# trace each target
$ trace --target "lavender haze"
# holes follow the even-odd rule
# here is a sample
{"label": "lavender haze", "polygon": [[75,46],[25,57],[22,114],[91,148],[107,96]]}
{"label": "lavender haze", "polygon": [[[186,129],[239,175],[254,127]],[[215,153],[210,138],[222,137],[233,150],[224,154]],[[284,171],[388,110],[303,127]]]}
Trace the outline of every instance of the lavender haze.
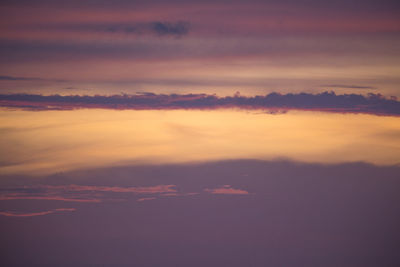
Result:
{"label": "lavender haze", "polygon": [[400,205],[400,0],[114,0],[1,0],[0,8],[0,266],[137,266],[141,267],[174,266],[212,267],[257,266],[318,267],[322,266],[363,267],[400,266],[399,245]]}
{"label": "lavender haze", "polygon": [[[398,177],[399,167],[379,167],[360,163],[325,166],[316,164],[299,164],[288,162],[230,161],[202,164],[106,168],[57,174],[37,180],[28,177],[18,176],[2,178],[1,198],[12,196],[21,200],[0,200],[2,206],[16,211],[12,214],[0,214],[0,223],[2,231],[2,263],[6,266],[36,265],[81,266],[89,265],[128,266],[132,264],[143,266],[256,266],[274,265],[295,266],[397,266],[400,262],[400,258],[395,248],[400,238],[397,228],[399,222],[399,195],[397,191],[400,185]],[[28,196],[37,198],[29,200],[22,198]],[[59,199],[45,199],[50,195]],[[81,201],[71,202],[75,199],[96,201]]]}

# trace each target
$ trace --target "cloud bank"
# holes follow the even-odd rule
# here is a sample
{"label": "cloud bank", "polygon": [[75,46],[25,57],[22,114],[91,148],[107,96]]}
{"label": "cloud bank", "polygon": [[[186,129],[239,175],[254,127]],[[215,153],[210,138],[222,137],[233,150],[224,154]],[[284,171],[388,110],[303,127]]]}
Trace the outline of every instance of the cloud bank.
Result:
{"label": "cloud bank", "polygon": [[158,109],[206,109],[237,108],[249,110],[257,109],[266,110],[273,112],[282,112],[290,110],[302,110],[347,113],[362,113],[380,115],[400,115],[400,102],[394,97],[385,97],[380,94],[375,94],[371,93],[367,95],[353,94],[346,94],[338,95],[333,92],[322,92],[324,93],[312,94],[308,93],[288,94],[272,93],[263,96],[259,95],[250,97],[242,96],[238,93],[233,96],[220,97],[216,95],[202,94],[165,94],[141,93],[134,95],[119,95],[103,96],[99,95],[91,96],[70,95],[66,96],[56,95],[13,94],[5,95],[0,95],[0,107],[4,107],[31,110],[67,110],[87,108],[120,109],[118,110],[129,109],[135,110]]}

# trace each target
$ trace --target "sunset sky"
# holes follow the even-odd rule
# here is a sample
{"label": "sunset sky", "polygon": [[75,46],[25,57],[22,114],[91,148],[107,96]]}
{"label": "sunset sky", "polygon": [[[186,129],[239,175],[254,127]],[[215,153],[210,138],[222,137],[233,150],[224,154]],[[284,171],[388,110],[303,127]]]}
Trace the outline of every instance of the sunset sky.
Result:
{"label": "sunset sky", "polygon": [[4,0],[0,4],[0,203],[1,266],[257,266],[399,266],[400,183],[400,2],[392,0],[256,0],[204,1],[52,0]]}

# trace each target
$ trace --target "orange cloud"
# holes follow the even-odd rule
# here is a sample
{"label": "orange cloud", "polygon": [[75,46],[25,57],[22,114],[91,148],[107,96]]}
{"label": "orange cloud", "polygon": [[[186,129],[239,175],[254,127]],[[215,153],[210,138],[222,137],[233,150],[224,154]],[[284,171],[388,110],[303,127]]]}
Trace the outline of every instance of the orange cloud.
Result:
{"label": "orange cloud", "polygon": [[154,197],[146,197],[144,198],[140,198],[136,200],[139,202],[143,202],[144,201],[157,199]]}
{"label": "orange cloud", "polygon": [[94,191],[103,192],[126,193],[146,194],[165,193],[174,193],[178,191],[172,187],[176,185],[160,185],[145,187],[121,187],[99,186],[90,186],[76,185],[72,185],[52,186],[47,185],[42,187],[50,189],[59,189],[69,191]]}
{"label": "orange cloud", "polygon": [[248,191],[240,189],[235,189],[233,188],[229,185],[225,185],[219,188],[209,189],[207,189],[203,190],[212,194],[220,194],[237,195],[248,195],[249,193]]}

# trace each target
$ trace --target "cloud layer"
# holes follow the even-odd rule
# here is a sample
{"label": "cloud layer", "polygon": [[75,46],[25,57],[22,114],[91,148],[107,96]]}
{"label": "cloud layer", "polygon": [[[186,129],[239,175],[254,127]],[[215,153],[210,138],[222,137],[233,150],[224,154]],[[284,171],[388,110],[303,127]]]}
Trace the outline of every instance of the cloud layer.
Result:
{"label": "cloud layer", "polygon": [[126,197],[126,194],[141,195],[155,195],[177,193],[174,185],[162,185],[135,187],[100,186],[84,185],[76,185],[72,184],[68,185],[42,185],[7,188],[0,188],[0,201],[15,200],[40,200],[81,203],[98,203],[106,201],[110,201],[121,200],[121,195]]}
{"label": "cloud layer", "polygon": [[141,93],[134,95],[90,96],[68,95],[70,96],[52,95],[47,96],[43,95],[22,94],[0,95],[0,106],[5,107],[32,110],[68,110],[84,108],[127,109],[139,110],[150,109],[210,109],[227,108],[258,109],[269,110],[273,112],[280,112],[290,110],[304,110],[347,113],[363,113],[381,115],[400,115],[400,102],[394,97],[387,98],[379,94],[369,94],[366,96],[358,94],[348,94],[338,95],[333,92],[326,92],[317,94],[302,93],[296,94],[291,93],[287,94],[271,93],[264,96],[255,96],[251,97],[241,96],[238,92],[233,96],[219,97],[215,95],[203,94],[168,94]]}

